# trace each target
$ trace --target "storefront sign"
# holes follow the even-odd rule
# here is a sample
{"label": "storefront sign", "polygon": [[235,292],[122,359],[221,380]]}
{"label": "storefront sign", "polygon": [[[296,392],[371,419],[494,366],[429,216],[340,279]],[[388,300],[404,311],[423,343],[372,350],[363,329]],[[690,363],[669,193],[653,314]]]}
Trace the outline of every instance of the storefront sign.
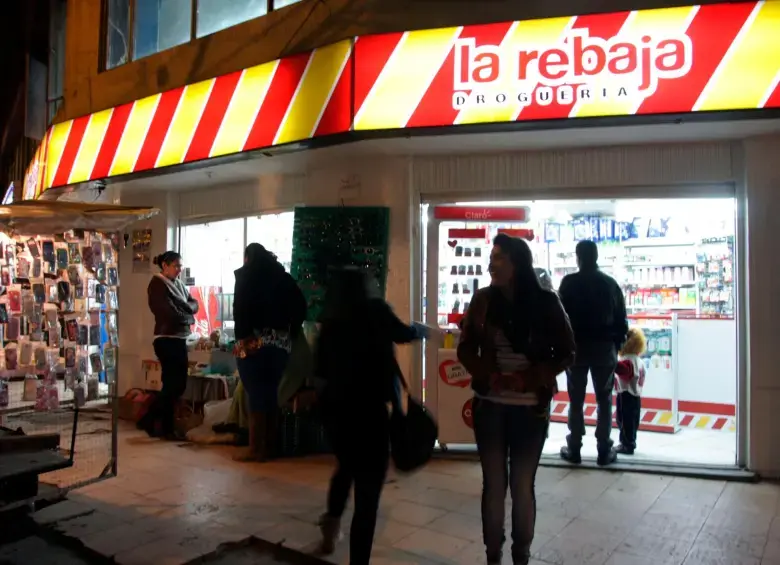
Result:
{"label": "storefront sign", "polygon": [[355,47],[357,61],[355,130],[371,130],[589,117],[619,116],[780,107],[780,90],[777,79],[780,68],[780,33],[776,30],[780,16],[780,1],[763,1],[683,7],[525,21],[362,37]]}
{"label": "storefront sign", "polygon": [[46,189],[301,141],[336,133],[574,118],[780,108],[780,32],[780,0],[765,0],[478,25],[359,37],[180,88],[53,126],[47,133],[25,182],[25,194],[38,195]]}
{"label": "storefront sign", "polygon": [[529,208],[525,207],[508,207],[504,208],[486,207],[456,206],[439,206],[434,208],[433,215],[434,219],[445,221],[466,221],[485,222],[489,221],[506,222],[526,222],[529,216]]}

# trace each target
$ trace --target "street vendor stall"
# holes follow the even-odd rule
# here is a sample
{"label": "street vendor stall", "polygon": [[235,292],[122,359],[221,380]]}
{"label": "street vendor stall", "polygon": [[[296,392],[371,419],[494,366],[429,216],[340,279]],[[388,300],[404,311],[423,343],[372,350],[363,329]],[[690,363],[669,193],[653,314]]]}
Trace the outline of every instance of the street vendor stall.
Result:
{"label": "street vendor stall", "polygon": [[[36,495],[39,474],[57,471],[62,475],[53,482],[61,488],[116,474],[116,393],[118,346],[118,298],[119,276],[118,253],[122,241],[121,231],[134,222],[158,213],[157,209],[54,201],[30,201],[0,207],[0,418],[0,505]],[[81,437],[81,427],[87,427],[89,436]]]}

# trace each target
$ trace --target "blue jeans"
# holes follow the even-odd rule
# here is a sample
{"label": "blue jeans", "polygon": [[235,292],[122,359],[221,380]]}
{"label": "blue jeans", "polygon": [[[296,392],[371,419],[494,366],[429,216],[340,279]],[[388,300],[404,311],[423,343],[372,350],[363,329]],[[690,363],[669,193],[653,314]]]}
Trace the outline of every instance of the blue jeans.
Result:
{"label": "blue jeans", "polygon": [[289,353],[284,349],[273,346],[266,346],[258,349],[244,358],[236,358],[239,375],[248,398],[250,413],[266,413],[275,411],[278,407],[278,389],[289,358]]}
{"label": "blue jeans", "polygon": [[488,563],[500,563],[504,540],[505,504],[506,492],[509,487],[512,501],[512,556],[515,564],[527,563],[530,557],[530,547],[533,540],[536,515],[535,477],[549,426],[549,411],[536,407],[507,405],[474,398],[474,429],[483,475],[482,512],[483,534]]}

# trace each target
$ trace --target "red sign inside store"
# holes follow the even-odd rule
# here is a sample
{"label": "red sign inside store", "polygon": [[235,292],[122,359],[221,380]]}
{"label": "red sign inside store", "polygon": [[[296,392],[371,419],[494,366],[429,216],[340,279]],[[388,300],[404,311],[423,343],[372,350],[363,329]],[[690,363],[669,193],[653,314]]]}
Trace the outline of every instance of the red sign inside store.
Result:
{"label": "red sign inside store", "polygon": [[480,207],[458,206],[440,206],[434,208],[433,218],[439,220],[489,222],[526,222],[529,216],[529,208],[525,207]]}

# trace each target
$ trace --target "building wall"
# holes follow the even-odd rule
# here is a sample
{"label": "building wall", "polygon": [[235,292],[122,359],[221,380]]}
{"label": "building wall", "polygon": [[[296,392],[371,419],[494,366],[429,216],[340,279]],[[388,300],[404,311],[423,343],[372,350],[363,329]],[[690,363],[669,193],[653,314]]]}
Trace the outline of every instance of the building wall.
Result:
{"label": "building wall", "polygon": [[780,212],[780,172],[775,161],[780,153],[780,135],[748,139],[744,145],[745,175],[744,179],[747,201],[748,280],[746,289],[749,307],[748,332],[748,344],[750,386],[748,391],[749,449],[751,467],[767,476],[780,477],[780,379],[774,354],[777,338],[780,334],[780,298],[777,293],[780,279],[780,258],[777,252],[777,219]]}
{"label": "building wall", "polygon": [[[80,0],[68,2],[64,104],[55,121],[63,121],[112,107],[167,90],[267,62],[288,54],[305,51],[346,38],[365,34],[573,15],[692,4],[690,0],[602,0],[549,2],[544,0],[482,0],[477,11],[473,0],[307,0],[215,34],[104,72],[100,71],[101,28],[101,0]],[[700,4],[718,3],[712,0],[699,0]]]}

